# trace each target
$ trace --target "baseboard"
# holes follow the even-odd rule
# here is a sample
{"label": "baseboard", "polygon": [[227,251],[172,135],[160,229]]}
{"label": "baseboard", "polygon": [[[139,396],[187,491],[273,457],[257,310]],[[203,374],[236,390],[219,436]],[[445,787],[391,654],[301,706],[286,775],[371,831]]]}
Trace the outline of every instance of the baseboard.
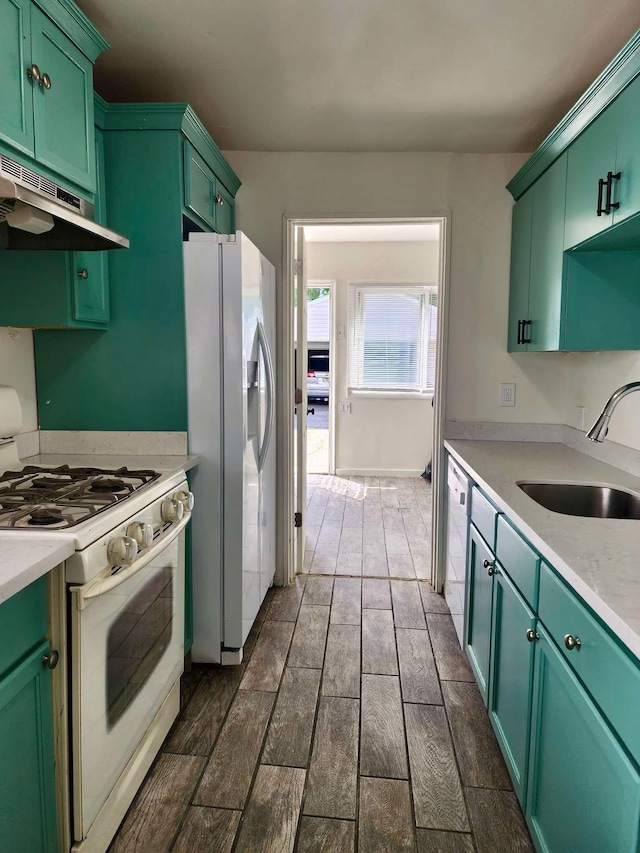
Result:
{"label": "baseboard", "polygon": [[366,469],[344,468],[336,468],[336,476],[358,476],[381,477],[390,477],[403,478],[418,477],[422,475],[424,468],[420,469]]}

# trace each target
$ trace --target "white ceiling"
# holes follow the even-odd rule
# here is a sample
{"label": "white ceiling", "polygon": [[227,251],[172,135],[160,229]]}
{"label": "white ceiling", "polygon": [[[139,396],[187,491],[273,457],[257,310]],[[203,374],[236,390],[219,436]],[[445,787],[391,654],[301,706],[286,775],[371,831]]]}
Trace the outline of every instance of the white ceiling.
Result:
{"label": "white ceiling", "polygon": [[406,242],[423,241],[434,242],[439,240],[440,230],[439,222],[425,222],[420,223],[330,225],[324,226],[304,226],[306,242]]}
{"label": "white ceiling", "polygon": [[96,87],[108,100],[190,101],[221,149],[309,151],[438,151],[508,152],[533,150],[640,24],[640,3],[636,0],[353,0],[78,0],[79,5],[113,45],[97,62]]}

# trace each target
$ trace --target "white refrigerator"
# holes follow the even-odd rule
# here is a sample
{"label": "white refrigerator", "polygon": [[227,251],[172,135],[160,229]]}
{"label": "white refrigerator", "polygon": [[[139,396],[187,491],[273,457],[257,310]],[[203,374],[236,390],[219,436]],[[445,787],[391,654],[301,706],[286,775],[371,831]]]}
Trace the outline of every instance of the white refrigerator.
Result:
{"label": "white refrigerator", "polygon": [[196,502],[191,524],[194,616],[193,661],[229,664],[241,662],[244,643],[275,574],[275,379],[274,366],[275,328],[275,268],[241,231],[233,235],[191,234],[184,246],[189,451],[202,457],[191,482]]}

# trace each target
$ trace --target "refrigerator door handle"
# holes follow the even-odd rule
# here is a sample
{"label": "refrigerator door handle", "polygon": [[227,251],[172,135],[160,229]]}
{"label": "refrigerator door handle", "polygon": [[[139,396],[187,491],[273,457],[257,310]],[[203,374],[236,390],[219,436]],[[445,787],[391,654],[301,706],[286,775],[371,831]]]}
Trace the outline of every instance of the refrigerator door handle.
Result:
{"label": "refrigerator door handle", "polygon": [[258,471],[263,470],[270,444],[273,430],[275,411],[274,401],[275,395],[275,384],[273,366],[267,338],[263,323],[258,320],[257,327],[258,342],[262,351],[265,367],[267,391],[267,413],[264,436],[260,447],[258,463]]}

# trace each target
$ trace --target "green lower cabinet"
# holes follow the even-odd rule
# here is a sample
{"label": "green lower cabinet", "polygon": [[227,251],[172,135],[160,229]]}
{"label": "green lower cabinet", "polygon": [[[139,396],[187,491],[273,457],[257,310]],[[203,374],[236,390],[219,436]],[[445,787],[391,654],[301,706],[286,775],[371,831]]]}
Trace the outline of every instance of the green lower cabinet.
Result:
{"label": "green lower cabinet", "polygon": [[508,767],[519,802],[524,802],[526,790],[526,777],[528,761],[530,714],[530,688],[533,670],[535,629],[536,617],[499,566],[494,582],[491,673],[488,704],[489,715]]}
{"label": "green lower cabinet", "polygon": [[55,773],[51,681],[51,672],[43,663],[43,656],[49,653],[49,643],[44,643],[0,681],[0,849],[12,853],[55,853],[58,849],[56,816]]}
{"label": "green lower cabinet", "polygon": [[537,850],[552,853],[636,853],[640,847],[640,777],[636,768],[543,628],[538,626],[540,637],[535,644],[535,667],[533,687],[532,718],[526,816]]}
{"label": "green lower cabinet", "polygon": [[470,529],[467,589],[467,615],[466,650],[485,704],[487,703],[488,693],[491,646],[491,631],[493,588],[494,556],[472,523]]}

